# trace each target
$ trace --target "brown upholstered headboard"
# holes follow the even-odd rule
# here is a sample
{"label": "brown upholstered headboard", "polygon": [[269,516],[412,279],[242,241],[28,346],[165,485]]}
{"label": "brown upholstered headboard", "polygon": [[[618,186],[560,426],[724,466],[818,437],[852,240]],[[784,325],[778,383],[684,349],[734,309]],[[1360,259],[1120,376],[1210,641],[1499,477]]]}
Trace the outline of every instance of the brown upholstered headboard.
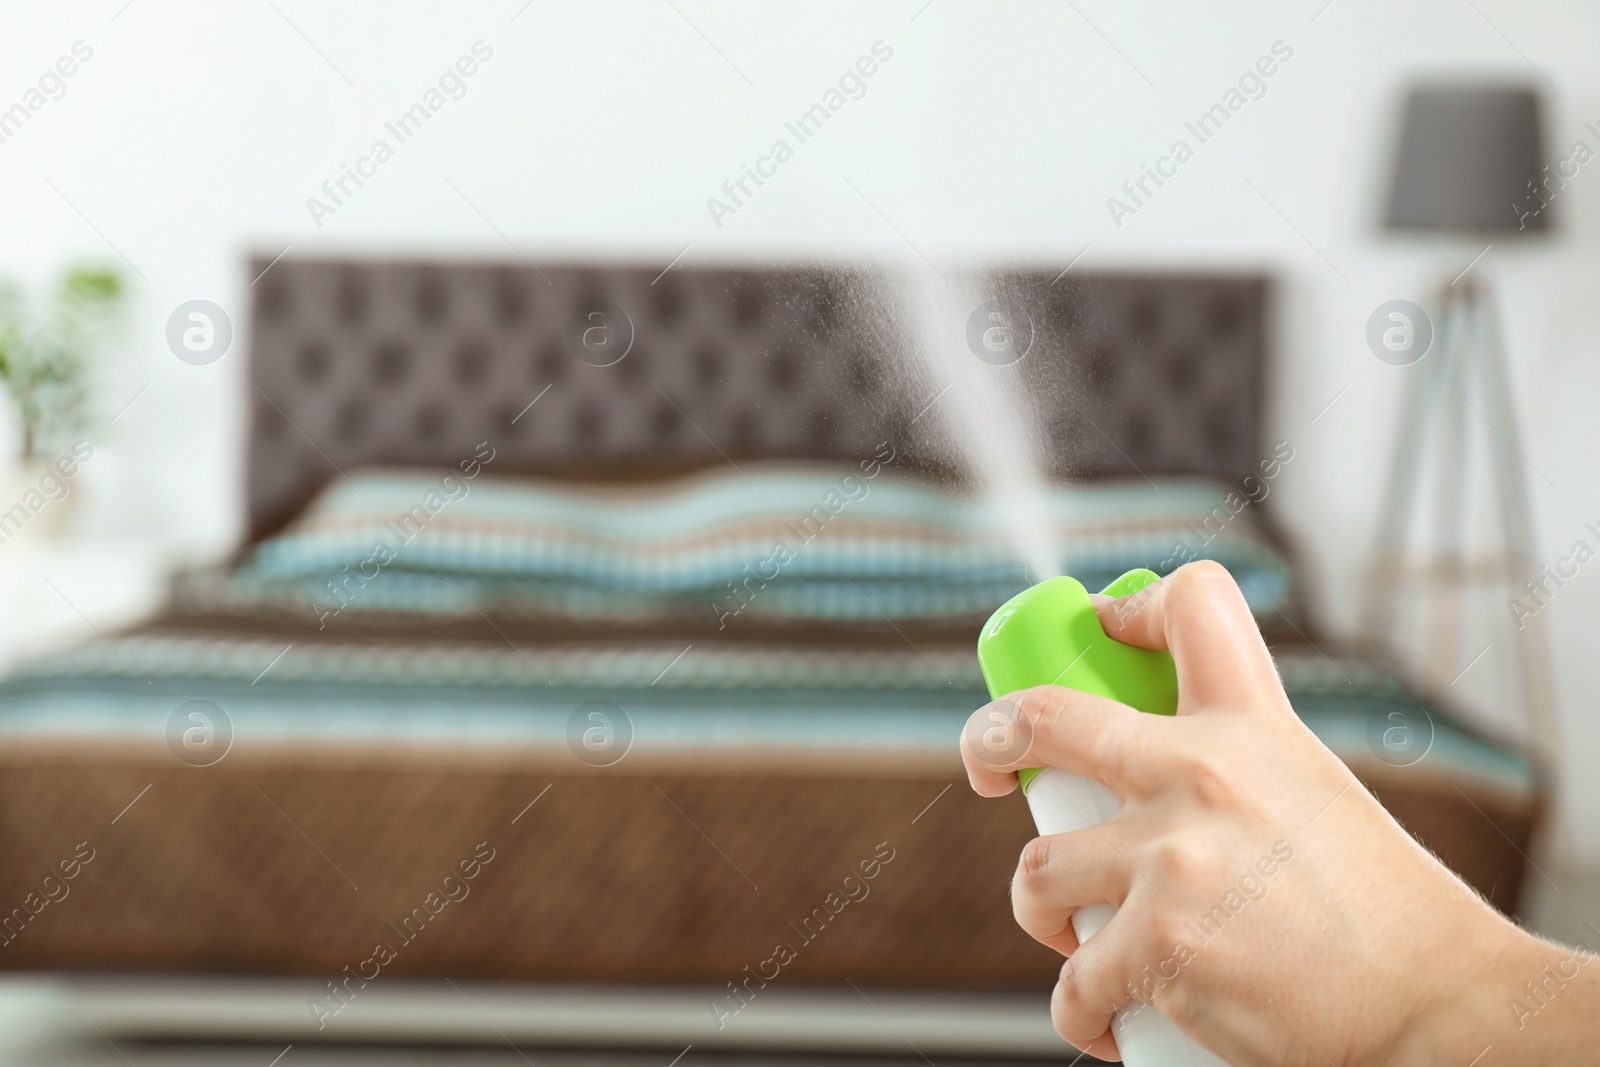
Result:
{"label": "brown upholstered headboard", "polygon": [[[369,464],[453,465],[489,439],[497,470],[608,478],[651,476],[751,458],[861,459],[887,438],[896,441],[909,466],[947,475],[958,469],[932,420],[918,417],[937,390],[895,372],[905,342],[874,273],[851,268],[647,267],[284,260],[271,267],[254,290],[249,352],[252,401],[247,487],[252,538],[277,529],[338,472]],[[994,271],[981,284],[1033,320],[1033,346],[1016,366],[1045,422],[1051,476],[1059,480],[1197,474],[1233,483],[1259,461],[1268,282],[1259,275],[1061,273],[1059,267]]]}

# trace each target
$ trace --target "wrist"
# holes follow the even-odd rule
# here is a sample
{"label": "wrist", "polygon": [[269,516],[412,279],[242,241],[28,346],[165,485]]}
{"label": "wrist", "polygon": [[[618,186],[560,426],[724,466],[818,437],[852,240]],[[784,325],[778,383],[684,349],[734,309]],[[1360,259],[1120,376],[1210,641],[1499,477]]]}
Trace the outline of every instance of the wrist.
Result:
{"label": "wrist", "polygon": [[1426,983],[1411,1023],[1382,1062],[1389,1064],[1491,1065],[1514,1062],[1560,1063],[1559,1041],[1562,1031],[1559,1008],[1560,994],[1576,981],[1600,979],[1600,968],[1583,967],[1574,951],[1546,943],[1496,916],[1493,928],[1473,937],[1459,937],[1449,953],[1437,955],[1425,965],[1438,979]]}

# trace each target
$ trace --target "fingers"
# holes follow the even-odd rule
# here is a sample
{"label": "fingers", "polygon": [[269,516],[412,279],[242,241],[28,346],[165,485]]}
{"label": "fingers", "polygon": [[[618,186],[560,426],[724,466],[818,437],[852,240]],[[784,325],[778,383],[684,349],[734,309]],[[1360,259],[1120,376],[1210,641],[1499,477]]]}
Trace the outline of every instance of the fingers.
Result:
{"label": "fingers", "polygon": [[961,735],[961,752],[973,789],[982,796],[1001,796],[1015,788],[1017,768],[1053,766],[1099,781],[1123,798],[1146,794],[1170,773],[1165,718],[1147,715],[1109,699],[1058,686],[1043,686],[1011,694],[974,711]]}
{"label": "fingers", "polygon": [[1034,939],[1066,955],[1078,950],[1078,940],[1071,926],[1072,915],[1079,907],[1097,904],[1121,905],[1128,893],[1135,872],[1113,842],[1115,825],[1035,838],[1023,849],[1012,884],[1012,905],[1017,924]]}
{"label": "fingers", "polygon": [[1101,1051],[1116,1048],[1109,1028],[1117,1011],[1131,1000],[1126,977],[1128,948],[1123,941],[1129,928],[1115,916],[1107,927],[1087,941],[1064,963],[1051,1000],[1052,1023],[1057,1032],[1072,1044],[1102,1058],[1120,1059],[1120,1053]]}
{"label": "fingers", "polygon": [[1171,652],[1176,663],[1182,713],[1203,706],[1246,703],[1239,698],[1281,696],[1281,686],[1273,662],[1245,599],[1227,569],[1212,561],[1199,561],[1184,566],[1140,592],[1123,598],[1095,598],[1096,611],[1107,635],[1126,644]]}
{"label": "fingers", "polygon": [[1080,1047],[1080,1053],[1090,1055],[1101,1061],[1109,1063],[1122,1062],[1122,1057],[1113,1035],[1109,1029],[1103,1036]]}

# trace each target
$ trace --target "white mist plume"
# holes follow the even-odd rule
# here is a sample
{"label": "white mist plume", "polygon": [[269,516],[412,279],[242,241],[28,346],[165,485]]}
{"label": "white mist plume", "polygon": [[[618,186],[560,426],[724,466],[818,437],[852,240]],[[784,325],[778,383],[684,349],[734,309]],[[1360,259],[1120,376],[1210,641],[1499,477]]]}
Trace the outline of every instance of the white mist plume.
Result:
{"label": "white mist plume", "polygon": [[946,389],[927,416],[940,419],[1035,583],[1060,574],[1060,555],[1046,487],[1038,466],[1038,439],[1015,366],[996,366],[979,359],[967,343],[968,320],[983,298],[971,287],[943,277],[929,264],[911,263],[898,273],[899,296],[912,350],[922,362],[936,389]]}

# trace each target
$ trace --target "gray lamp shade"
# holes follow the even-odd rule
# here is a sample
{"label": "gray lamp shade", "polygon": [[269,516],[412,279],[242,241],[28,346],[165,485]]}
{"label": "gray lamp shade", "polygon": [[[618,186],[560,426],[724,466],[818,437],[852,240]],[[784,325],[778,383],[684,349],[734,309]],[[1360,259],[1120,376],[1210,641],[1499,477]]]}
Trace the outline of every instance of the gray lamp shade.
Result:
{"label": "gray lamp shade", "polygon": [[1524,233],[1548,230],[1551,216],[1541,205],[1550,196],[1540,184],[1544,162],[1540,99],[1534,90],[1523,87],[1466,85],[1413,88],[1406,100],[1385,222],[1389,229],[1418,229],[1467,233]]}

